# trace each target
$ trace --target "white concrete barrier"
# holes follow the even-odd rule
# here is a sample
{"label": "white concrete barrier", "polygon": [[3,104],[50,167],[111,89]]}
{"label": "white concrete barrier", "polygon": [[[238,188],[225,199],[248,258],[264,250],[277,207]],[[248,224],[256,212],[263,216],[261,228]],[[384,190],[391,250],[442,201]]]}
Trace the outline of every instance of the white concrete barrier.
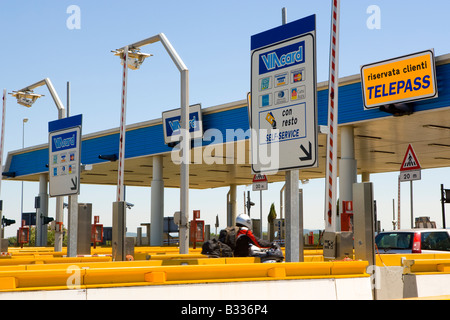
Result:
{"label": "white concrete barrier", "polygon": [[315,279],[238,282],[191,284],[158,285],[146,286],[99,288],[94,288],[71,290],[37,291],[7,292],[0,293],[0,300],[101,300],[159,300],[168,296],[172,300],[372,300],[372,291],[369,277],[347,278],[341,278]]}
{"label": "white concrete barrier", "polygon": [[403,298],[418,298],[438,296],[446,295],[450,295],[450,274],[405,274],[404,277],[404,287]]}

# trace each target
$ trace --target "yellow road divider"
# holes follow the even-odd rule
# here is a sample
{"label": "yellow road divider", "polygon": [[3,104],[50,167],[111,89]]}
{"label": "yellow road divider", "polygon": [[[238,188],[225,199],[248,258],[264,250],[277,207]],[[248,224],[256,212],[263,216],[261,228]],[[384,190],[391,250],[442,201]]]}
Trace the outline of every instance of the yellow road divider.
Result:
{"label": "yellow road divider", "polygon": [[142,286],[168,284],[224,282],[274,280],[287,279],[300,279],[319,278],[368,277],[366,270],[368,263],[364,261],[306,263],[284,263],[272,264],[250,263],[236,263],[235,258],[225,258],[225,264],[216,259],[208,259],[212,261],[217,260],[217,264],[180,265],[174,266],[153,265],[151,264],[161,264],[164,260],[105,263],[44,265],[25,266],[25,270],[0,270],[0,291],[44,290],[93,288],[94,287]]}
{"label": "yellow road divider", "polygon": [[450,259],[432,259],[434,260],[426,259],[416,259],[412,260],[406,260],[403,262],[404,266],[404,274],[415,273],[450,273]]}
{"label": "yellow road divider", "polygon": [[16,258],[12,257],[11,259],[0,259],[0,271],[6,266],[36,265],[48,264],[69,263],[96,262],[107,262],[112,261],[112,258],[108,256],[92,257],[80,257],[70,258],[66,257],[62,258],[58,258],[43,256],[39,256],[35,257],[22,257]]}
{"label": "yellow road divider", "polygon": [[376,257],[377,263],[376,261],[377,266],[402,266],[402,261],[407,260],[411,260],[422,259],[426,260],[445,259],[450,259],[450,253],[435,253],[433,254],[377,254]]}
{"label": "yellow road divider", "polygon": [[441,296],[437,296],[425,297],[409,298],[401,299],[406,301],[410,300],[414,300],[418,301],[420,300],[424,301],[428,300],[437,301],[446,301],[450,300],[450,295],[445,295]]}

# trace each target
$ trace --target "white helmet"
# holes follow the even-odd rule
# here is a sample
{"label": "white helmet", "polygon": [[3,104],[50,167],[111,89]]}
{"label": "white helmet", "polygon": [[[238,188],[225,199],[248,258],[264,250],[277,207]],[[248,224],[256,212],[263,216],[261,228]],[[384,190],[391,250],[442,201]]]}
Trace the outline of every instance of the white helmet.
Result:
{"label": "white helmet", "polygon": [[239,226],[239,225],[242,226],[246,227],[250,229],[252,229],[252,221],[250,217],[246,214],[240,214],[236,219],[236,225]]}

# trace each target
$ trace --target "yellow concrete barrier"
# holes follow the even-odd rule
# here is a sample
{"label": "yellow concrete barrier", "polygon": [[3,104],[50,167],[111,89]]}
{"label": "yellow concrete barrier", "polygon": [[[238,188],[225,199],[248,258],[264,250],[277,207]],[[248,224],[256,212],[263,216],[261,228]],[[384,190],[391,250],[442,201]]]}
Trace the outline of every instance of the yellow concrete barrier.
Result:
{"label": "yellow concrete barrier", "polygon": [[[113,262],[92,262],[70,263],[51,264],[43,265],[29,265],[25,266],[26,270],[66,270],[71,267],[76,267],[80,269],[96,269],[119,268],[132,268],[139,267],[158,266],[162,265],[161,261],[133,261]],[[0,270],[4,270],[1,267]]]}
{"label": "yellow concrete barrier", "polygon": [[450,300],[450,295],[445,295],[441,296],[436,296],[426,297],[410,298],[406,298],[401,300],[433,300],[433,301],[438,300],[442,300],[442,301],[446,300]]}
{"label": "yellow concrete barrier", "polygon": [[434,259],[430,260],[426,259],[416,259],[412,260],[405,260],[404,263],[405,268],[403,273],[450,273],[450,259]]}
{"label": "yellow concrete barrier", "polygon": [[[131,284],[129,283],[145,285],[147,281],[161,283],[163,279],[165,284],[184,283],[216,282],[251,281],[277,279],[294,279],[314,277],[333,277],[334,274],[344,275],[342,263],[326,263],[299,263],[273,264],[247,264],[235,265],[231,264],[221,265],[175,266],[161,267],[153,267],[134,269],[128,268],[120,270],[113,268],[107,270],[103,269],[91,269],[87,270],[84,279],[84,285]],[[361,276],[368,276],[365,271],[368,264],[367,262],[345,262],[351,271],[345,274],[350,277]]]}
{"label": "yellow concrete barrier", "polygon": [[386,266],[402,266],[402,260],[425,260],[446,259],[450,259],[450,253],[439,253],[437,254],[376,254],[376,264],[381,267]]}
{"label": "yellow concrete barrier", "polygon": [[105,262],[112,261],[111,257],[78,257],[73,258],[63,257],[65,258],[43,257],[39,256],[39,257],[20,258],[10,259],[4,259],[0,260],[0,269],[6,266],[34,265],[43,264],[73,263],[92,262]]}
{"label": "yellow concrete barrier", "polygon": [[18,284],[18,282],[17,278],[13,277],[1,277],[0,280],[0,290],[16,289]]}
{"label": "yellow concrete barrier", "polygon": [[[16,289],[28,289],[32,288],[38,290],[50,288],[55,289],[68,289],[67,285],[70,275],[66,270],[26,270],[24,271],[0,271],[0,286],[3,291],[10,291]],[[79,270],[80,278],[84,277],[85,270]]]}
{"label": "yellow concrete barrier", "polygon": [[207,256],[200,254],[172,254],[168,253],[166,254],[147,254],[146,259],[147,260],[161,260],[180,259],[197,259],[208,258]]}
{"label": "yellow concrete barrier", "polygon": [[[53,248],[45,247],[28,247],[22,248],[10,247],[8,250],[9,253],[16,257],[21,256],[29,256],[50,255],[56,257],[62,257],[67,255],[67,249],[68,248],[64,247],[61,252],[55,252]],[[145,254],[149,255],[166,254],[179,254],[179,247],[135,247],[134,250],[135,254]],[[91,255],[96,255],[111,254],[111,247],[99,247],[95,248],[91,248]],[[323,249],[307,249],[303,251],[305,256],[316,255],[323,255]],[[195,249],[191,248],[189,250],[189,254],[194,254],[200,255],[202,250],[200,247]],[[282,251],[284,252],[285,248],[283,246]]]}
{"label": "yellow concrete barrier", "polygon": [[153,265],[161,264],[162,260],[156,261],[112,262],[84,264],[27,265],[25,270],[0,270],[0,291],[27,290],[47,290],[79,288],[119,286],[137,286],[157,284],[224,282],[292,279],[350,277],[368,277],[366,270],[368,263],[362,261],[340,262],[302,263],[289,263],[269,264],[251,263],[239,264],[233,263],[235,258],[225,258],[225,264],[219,260],[209,259],[212,261],[216,260],[218,264],[175,266]]}

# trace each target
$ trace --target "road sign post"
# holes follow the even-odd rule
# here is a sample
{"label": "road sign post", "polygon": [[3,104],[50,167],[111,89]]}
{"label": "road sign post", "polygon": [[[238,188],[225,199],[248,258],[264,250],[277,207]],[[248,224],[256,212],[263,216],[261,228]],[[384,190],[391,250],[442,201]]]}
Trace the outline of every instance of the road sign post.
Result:
{"label": "road sign post", "polygon": [[313,15],[252,36],[251,71],[251,105],[252,153],[252,169],[254,173],[260,173],[317,167],[317,127],[316,58],[315,15]]}
{"label": "road sign post", "polygon": [[266,175],[259,174],[255,174],[253,179],[253,183],[252,187],[253,191],[263,191],[268,190],[268,180]]}
{"label": "road sign post", "polygon": [[51,197],[64,196],[69,196],[69,229],[67,255],[69,257],[76,257],[78,252],[77,244],[78,206],[78,195],[80,191],[81,155],[82,133],[82,115],[66,118],[49,123],[49,194]]}
{"label": "road sign post", "polygon": [[299,230],[301,216],[299,209],[298,187],[299,175],[298,169],[318,167],[318,142],[316,72],[316,17],[313,15],[287,24],[284,10],[282,26],[252,36],[251,43],[251,89],[250,110],[250,123],[252,138],[252,173],[260,173],[286,171],[286,223],[287,227],[286,238],[286,262],[298,262],[303,259],[303,252],[300,252],[299,237],[303,232]]}
{"label": "road sign post", "polygon": [[402,182],[406,181],[410,181],[410,189],[411,223],[411,228],[415,227],[414,226],[413,199],[413,181],[421,180],[421,167],[417,157],[411,144],[409,144],[403,161],[400,170],[400,181]]}
{"label": "road sign post", "polygon": [[253,179],[253,191],[259,191],[260,193],[260,237],[262,240],[263,236],[263,217],[262,202],[263,200],[262,195],[262,191],[267,190],[268,190],[268,180],[266,175],[256,174]]}
{"label": "road sign post", "polygon": [[78,195],[80,191],[80,170],[81,148],[82,116],[80,115],[55,121],[49,123],[49,193],[50,197]]}
{"label": "road sign post", "polygon": [[441,185],[441,196],[442,214],[443,228],[446,229],[446,224],[445,209],[445,205],[446,203],[450,203],[450,189],[444,189],[444,185],[442,183]]}

